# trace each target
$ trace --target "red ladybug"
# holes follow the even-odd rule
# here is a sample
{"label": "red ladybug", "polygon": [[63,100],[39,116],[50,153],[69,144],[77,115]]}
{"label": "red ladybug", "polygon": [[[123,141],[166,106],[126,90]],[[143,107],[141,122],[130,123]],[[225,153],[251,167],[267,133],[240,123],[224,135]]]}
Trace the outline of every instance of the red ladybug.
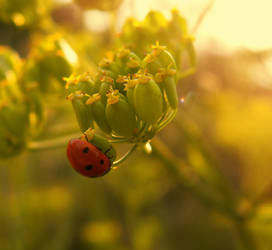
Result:
{"label": "red ladybug", "polygon": [[111,162],[105,154],[92,144],[84,140],[78,139],[71,139],[67,146],[67,155],[70,162],[73,168],[80,174],[87,177],[99,177],[105,175],[111,168]]}

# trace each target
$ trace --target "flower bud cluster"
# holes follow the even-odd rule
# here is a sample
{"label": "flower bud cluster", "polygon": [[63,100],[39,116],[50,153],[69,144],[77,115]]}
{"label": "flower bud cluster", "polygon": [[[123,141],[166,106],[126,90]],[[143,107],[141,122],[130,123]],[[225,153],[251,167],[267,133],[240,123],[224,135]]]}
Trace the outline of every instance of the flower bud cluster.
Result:
{"label": "flower bud cluster", "polygon": [[112,140],[133,143],[146,142],[152,138],[156,133],[170,122],[174,118],[178,105],[178,97],[176,87],[177,80],[176,73],[176,64],[174,59],[170,52],[166,50],[166,47],[157,43],[151,47],[151,51],[142,58],[127,48],[122,47],[114,53],[100,61],[96,76],[92,77],[88,72],[81,75],[72,75],[66,79],[66,83],[67,99],[70,100],[73,106],[80,129],[83,133],[90,128],[98,127],[106,136]]}
{"label": "flower bud cluster", "polygon": [[0,47],[0,117],[0,157],[8,157],[13,155],[19,152],[23,149],[28,135],[29,123],[28,111],[29,107],[25,101],[24,96],[18,84],[17,76],[22,64],[20,59],[18,55],[13,51],[5,47]]}
{"label": "flower bud cluster", "polygon": [[44,17],[50,5],[50,1],[46,0],[42,1],[38,0],[29,0],[25,1],[19,0],[1,0],[0,16],[0,20],[3,22],[7,23],[11,23],[17,26],[25,26],[23,27],[35,26],[39,24],[41,22],[42,16]]}
{"label": "flower bud cluster", "polygon": [[48,93],[60,90],[62,90],[64,82],[63,82],[62,78],[68,76],[72,73],[73,69],[76,65],[77,61],[77,56],[73,50],[66,41],[61,38],[58,34],[53,34],[55,35],[48,36],[44,41],[39,41],[37,45],[32,48],[23,69],[23,79],[24,85],[30,84],[34,82],[36,83],[39,90],[44,93]]}
{"label": "flower bud cluster", "polygon": [[[158,11],[150,11],[147,15],[144,20],[140,21],[133,18],[129,18],[125,23],[122,28],[118,41],[118,45],[124,45],[131,49],[135,52],[140,56],[144,56],[148,52],[150,52],[150,44],[154,44],[159,37],[161,43],[165,44],[175,59],[175,60],[179,69],[182,64],[183,64],[182,59],[187,55],[186,61],[189,69],[195,68],[196,64],[196,58],[193,44],[194,40],[193,36],[188,32],[187,24],[186,20],[175,8],[172,12],[172,16],[170,20],[166,19],[162,13]],[[186,68],[181,70],[187,70]]]}
{"label": "flower bud cluster", "polygon": [[28,58],[24,61],[11,49],[7,47],[0,47],[0,158],[12,156],[22,151],[30,140],[39,133],[44,123],[44,109],[43,100],[57,88],[64,92],[63,89],[64,82],[61,77],[71,75],[73,65],[68,56],[74,53],[66,42],[58,37],[54,36],[39,43],[37,47],[34,47]]}

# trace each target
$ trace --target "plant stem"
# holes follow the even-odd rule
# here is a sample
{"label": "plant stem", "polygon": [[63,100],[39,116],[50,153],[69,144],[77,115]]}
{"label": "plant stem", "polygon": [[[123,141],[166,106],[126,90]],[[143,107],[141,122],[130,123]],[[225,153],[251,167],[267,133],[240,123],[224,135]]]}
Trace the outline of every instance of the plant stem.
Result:
{"label": "plant stem", "polygon": [[132,148],[124,155],[119,159],[115,161],[114,161],[112,166],[114,167],[120,164],[124,161],[134,152],[138,145],[136,144],[134,144]]}
{"label": "plant stem", "polygon": [[239,221],[235,221],[235,226],[238,234],[242,245],[243,245],[244,250],[256,250],[257,248],[256,244],[252,235],[247,226],[247,221],[244,219],[243,219]]}
{"label": "plant stem", "polygon": [[108,140],[109,143],[124,143],[128,142],[128,139],[115,139],[111,140]]}
{"label": "plant stem", "polygon": [[53,138],[55,139],[50,139],[38,141],[33,141],[29,143],[27,147],[29,151],[38,151],[49,150],[53,149],[62,148],[66,146],[69,139],[73,138],[78,137],[81,135],[77,133],[76,134],[72,134],[67,136],[59,137]]}
{"label": "plant stem", "polygon": [[199,15],[197,20],[193,27],[192,32],[194,34],[196,33],[200,25],[203,21],[204,19],[207,15],[209,11],[210,11],[214,4],[214,0],[210,0],[210,1],[204,8],[201,12],[200,15]]}
{"label": "plant stem", "polygon": [[153,153],[160,161],[166,165],[168,170],[171,175],[177,182],[179,184],[203,203],[207,206],[212,208],[218,212],[222,213],[233,221],[241,242],[245,250],[255,250],[257,249],[254,241],[246,225],[249,218],[241,215],[234,205],[236,203],[231,203],[229,204],[220,200],[218,200],[207,192],[203,191],[202,187],[196,185],[193,181],[189,179],[187,175],[180,171],[180,165],[186,166],[186,164],[180,160],[176,158],[163,142],[157,138],[153,140],[152,148]]}
{"label": "plant stem", "polygon": [[186,168],[186,163],[176,158],[168,148],[164,144],[161,140],[156,137],[156,139],[153,139],[152,147],[152,151],[155,156],[162,162],[166,165],[169,172],[175,180],[187,190],[192,193],[200,200],[207,205],[212,207],[224,214],[226,214],[230,217],[241,217],[237,214],[236,210],[226,204],[219,201],[215,198],[205,192],[196,185],[193,181],[189,179],[187,175],[180,170],[180,164]]}
{"label": "plant stem", "polygon": [[[201,132],[192,120],[185,114],[183,114],[183,122],[180,122],[177,118],[173,123],[179,131],[182,136],[186,141],[186,143],[197,149],[202,156],[203,154],[203,159],[205,159],[207,171],[209,171],[215,177],[215,181],[211,184],[227,198],[233,199],[238,197],[237,191],[232,190],[232,186],[219,169],[222,169],[218,162],[219,162],[215,154],[209,146],[204,140]],[[203,181],[208,182],[202,176]]]}
{"label": "plant stem", "polygon": [[177,108],[176,110],[173,110],[171,114],[163,121],[161,122],[156,130],[156,132],[158,132],[164,128],[166,126],[175,118],[177,112]]}

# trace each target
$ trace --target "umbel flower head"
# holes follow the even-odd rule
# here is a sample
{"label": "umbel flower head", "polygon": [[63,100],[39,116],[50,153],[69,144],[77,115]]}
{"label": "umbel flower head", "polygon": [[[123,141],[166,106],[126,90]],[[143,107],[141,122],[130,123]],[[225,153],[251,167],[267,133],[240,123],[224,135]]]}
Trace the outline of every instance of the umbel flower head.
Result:
{"label": "umbel flower head", "polygon": [[[157,42],[156,44],[152,46],[150,52],[142,58],[127,48],[121,48],[111,55],[111,57],[103,58],[99,64],[96,76],[92,77],[87,73],[78,76],[72,75],[66,79],[66,85],[67,99],[71,101],[75,112],[79,127],[83,134],[83,139],[88,142],[95,145],[95,142],[90,140],[89,133],[94,134],[94,128],[100,130],[107,142],[124,142],[136,145],[148,142],[175,117],[178,105],[178,97],[176,88],[177,80],[177,68],[174,58],[168,50]],[[107,150],[101,146],[97,148],[107,155]],[[91,173],[89,177],[94,177],[94,173]]]}
{"label": "umbel flower head", "polygon": [[176,63],[170,52],[167,51],[166,47],[157,44],[152,46],[152,50],[142,59],[127,48],[121,48],[110,58],[104,58],[100,61],[96,76],[92,77],[87,73],[77,76],[72,74],[69,78],[65,78],[66,82],[67,99],[71,101],[77,118],[80,129],[83,133],[89,128],[99,128],[104,134],[108,138],[112,140],[120,140],[131,143],[145,142],[151,139],[155,134],[169,123],[174,118],[178,104],[178,97],[176,89],[177,78],[176,75]]}

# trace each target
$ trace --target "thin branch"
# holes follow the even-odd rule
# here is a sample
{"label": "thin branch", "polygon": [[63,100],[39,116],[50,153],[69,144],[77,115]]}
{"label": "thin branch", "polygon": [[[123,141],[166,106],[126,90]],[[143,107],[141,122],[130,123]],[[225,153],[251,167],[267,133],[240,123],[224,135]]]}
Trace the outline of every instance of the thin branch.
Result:
{"label": "thin branch", "polygon": [[192,33],[195,34],[199,28],[199,27],[203,21],[207,14],[211,9],[215,1],[216,0],[210,0],[210,1],[204,8],[201,12],[194,26],[193,25]]}
{"label": "thin branch", "polygon": [[59,137],[52,139],[43,140],[39,141],[32,141],[29,143],[27,147],[29,151],[37,151],[50,150],[54,149],[61,148],[65,147],[70,139],[80,137],[80,134],[78,133],[74,134],[72,134],[67,136]]}
{"label": "thin branch", "polygon": [[206,192],[199,186],[195,183],[185,174],[181,170],[180,165],[186,167],[186,163],[179,160],[168,148],[162,141],[157,138],[153,142],[153,153],[162,163],[166,165],[169,172],[176,181],[185,189],[192,194],[204,204],[209,207],[221,213],[230,218],[233,222],[239,236],[240,241],[243,246],[245,250],[256,250],[257,248],[254,238],[253,238],[250,230],[248,229],[247,224],[249,217],[241,215],[233,204],[229,205],[228,203],[220,201]]}
{"label": "thin branch", "polygon": [[[237,213],[235,208],[233,208],[226,203],[218,200],[198,187],[194,180],[189,179],[193,177],[185,173],[186,167],[188,170],[188,165],[184,162],[175,156],[168,148],[160,139],[156,137],[157,138],[153,139],[152,148],[153,155],[155,155],[160,161],[166,165],[169,172],[176,180],[182,186],[191,193],[193,194],[200,200],[207,205],[214,208],[222,213],[227,215],[232,218],[240,218],[240,215]],[[179,168],[182,164],[183,168]]]}
{"label": "thin branch", "polygon": [[114,167],[120,164],[126,160],[135,150],[137,148],[138,144],[134,144],[132,148],[124,155],[119,159],[115,161],[114,161],[112,166]]}

